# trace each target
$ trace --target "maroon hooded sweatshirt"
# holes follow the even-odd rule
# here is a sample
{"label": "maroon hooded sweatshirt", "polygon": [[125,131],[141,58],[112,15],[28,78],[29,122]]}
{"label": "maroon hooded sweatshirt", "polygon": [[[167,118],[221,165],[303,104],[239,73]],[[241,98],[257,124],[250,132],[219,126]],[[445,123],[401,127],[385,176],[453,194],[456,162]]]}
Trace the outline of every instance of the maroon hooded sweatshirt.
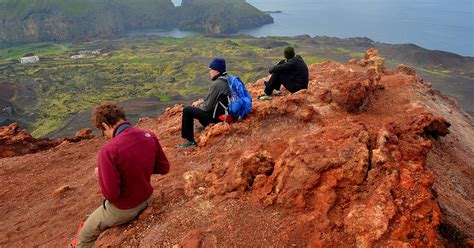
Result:
{"label": "maroon hooded sweatshirt", "polygon": [[120,209],[130,209],[136,207],[148,199],[153,194],[153,189],[150,183],[151,174],[167,174],[169,170],[169,163],[156,136],[151,132],[134,128],[127,121],[118,126],[114,131],[114,138],[110,140],[100,149],[98,161],[99,182],[103,196],[116,207]]}

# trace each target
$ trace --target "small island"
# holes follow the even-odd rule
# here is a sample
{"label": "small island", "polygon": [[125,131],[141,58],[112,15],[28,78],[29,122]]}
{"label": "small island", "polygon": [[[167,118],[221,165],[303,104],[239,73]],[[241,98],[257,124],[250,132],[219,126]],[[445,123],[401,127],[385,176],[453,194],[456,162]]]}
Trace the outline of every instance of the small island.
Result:
{"label": "small island", "polygon": [[262,11],[269,14],[279,14],[283,12],[278,10],[276,11]]}

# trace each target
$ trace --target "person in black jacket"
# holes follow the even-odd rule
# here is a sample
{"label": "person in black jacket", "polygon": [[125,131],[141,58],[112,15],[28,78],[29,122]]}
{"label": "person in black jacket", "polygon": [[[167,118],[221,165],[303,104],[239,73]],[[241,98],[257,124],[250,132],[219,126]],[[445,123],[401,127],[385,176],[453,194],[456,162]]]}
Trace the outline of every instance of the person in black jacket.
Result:
{"label": "person in black jacket", "polygon": [[307,89],[308,87],[309,75],[308,68],[306,64],[300,55],[295,56],[295,52],[293,47],[285,47],[284,52],[285,60],[280,61],[278,64],[269,68],[269,73],[272,75],[268,82],[265,82],[265,94],[258,97],[258,99],[263,100],[270,100],[273,93],[280,94],[280,88],[282,84],[286,89],[292,93],[294,93],[302,89]]}
{"label": "person in black jacket", "polygon": [[227,81],[226,64],[224,58],[214,58],[211,62],[208,69],[209,74],[213,82],[211,86],[208,94],[205,99],[201,99],[195,102],[190,106],[183,108],[181,136],[185,139],[184,143],[177,146],[179,148],[184,148],[196,146],[196,143],[194,139],[194,119],[198,119],[204,129],[207,126],[211,123],[217,123],[222,121],[218,117],[225,114],[226,108],[228,108],[228,96],[230,92]]}

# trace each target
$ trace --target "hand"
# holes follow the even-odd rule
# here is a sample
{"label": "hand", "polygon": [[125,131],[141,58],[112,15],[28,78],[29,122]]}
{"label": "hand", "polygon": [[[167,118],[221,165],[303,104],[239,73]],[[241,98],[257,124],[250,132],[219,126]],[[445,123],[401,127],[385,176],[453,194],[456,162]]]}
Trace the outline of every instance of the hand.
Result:
{"label": "hand", "polygon": [[98,177],[98,167],[96,167],[94,171],[95,176]]}
{"label": "hand", "polygon": [[200,99],[192,103],[192,107],[196,107],[202,104],[204,101],[203,99]]}

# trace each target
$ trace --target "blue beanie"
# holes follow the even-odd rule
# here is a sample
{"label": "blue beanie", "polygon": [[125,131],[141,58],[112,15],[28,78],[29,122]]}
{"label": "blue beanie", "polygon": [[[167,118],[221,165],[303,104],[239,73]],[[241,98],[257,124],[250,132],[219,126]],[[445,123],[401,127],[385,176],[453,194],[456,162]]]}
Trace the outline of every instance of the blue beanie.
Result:
{"label": "blue beanie", "polygon": [[226,72],[226,68],[225,59],[221,58],[214,58],[209,65],[209,68],[219,72],[222,73]]}

